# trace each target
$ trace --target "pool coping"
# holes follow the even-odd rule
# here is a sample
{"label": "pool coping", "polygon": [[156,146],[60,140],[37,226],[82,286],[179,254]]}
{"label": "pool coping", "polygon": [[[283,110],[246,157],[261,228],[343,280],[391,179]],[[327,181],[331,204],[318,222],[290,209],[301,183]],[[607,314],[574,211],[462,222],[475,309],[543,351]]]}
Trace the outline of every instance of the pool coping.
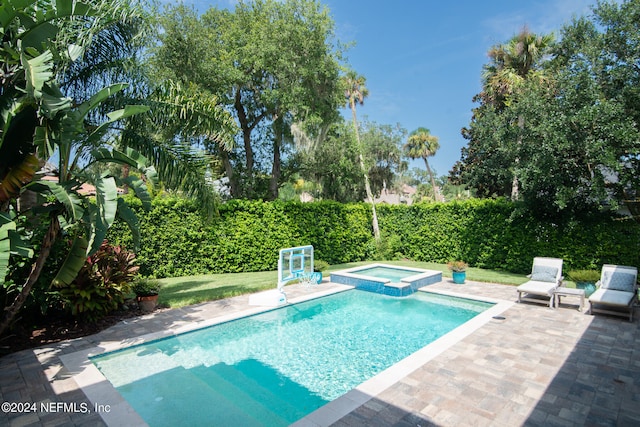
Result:
{"label": "pool coping", "polygon": [[[91,408],[99,406],[110,410],[97,411],[107,425],[147,426],[145,422],[88,358],[204,328],[261,313],[270,311],[283,307],[251,307],[246,309],[177,327],[142,335],[126,341],[104,341],[91,348],[59,356],[63,365],[89,400]],[[331,424],[374,397],[475,331],[512,306],[514,302],[447,291],[421,289],[420,291],[492,303],[496,304],[428,345],[415,352],[343,395],[295,422],[294,426],[322,426]],[[355,288],[349,285],[334,284],[333,288],[316,292],[290,299],[288,304],[294,304],[346,291]]]}

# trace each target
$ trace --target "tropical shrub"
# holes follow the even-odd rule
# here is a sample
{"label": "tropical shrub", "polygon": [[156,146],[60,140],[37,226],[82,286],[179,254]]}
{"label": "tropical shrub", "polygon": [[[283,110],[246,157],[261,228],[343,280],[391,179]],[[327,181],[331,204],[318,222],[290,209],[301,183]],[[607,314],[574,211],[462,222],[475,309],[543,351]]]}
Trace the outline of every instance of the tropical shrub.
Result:
{"label": "tropical shrub", "polygon": [[131,291],[131,283],[140,268],[135,263],[135,254],[119,246],[112,246],[105,240],[97,251],[89,257],[74,280],[69,285],[57,284],[65,308],[71,315],[81,317],[86,320],[95,321],[117,308],[124,303],[125,298]]}

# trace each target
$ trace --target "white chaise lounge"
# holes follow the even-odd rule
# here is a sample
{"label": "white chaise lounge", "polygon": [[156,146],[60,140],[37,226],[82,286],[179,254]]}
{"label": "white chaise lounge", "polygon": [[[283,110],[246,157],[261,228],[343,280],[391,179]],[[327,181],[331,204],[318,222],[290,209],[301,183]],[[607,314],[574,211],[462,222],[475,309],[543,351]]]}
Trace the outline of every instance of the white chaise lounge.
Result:
{"label": "white chaise lounge", "polygon": [[535,257],[533,261],[532,272],[529,276],[529,281],[517,287],[518,297],[518,302],[526,301],[540,303],[547,303],[545,299],[536,298],[532,296],[549,298],[548,303],[549,307],[553,307],[554,293],[557,287],[561,285],[562,281],[562,268],[563,260],[558,258]]}
{"label": "white chaise lounge", "polygon": [[638,291],[637,276],[637,267],[614,265],[603,265],[600,281],[596,283],[597,290],[589,297],[590,308],[588,312],[592,314],[595,312],[617,315],[629,316],[629,322],[633,321],[634,309],[638,302],[637,291]]}

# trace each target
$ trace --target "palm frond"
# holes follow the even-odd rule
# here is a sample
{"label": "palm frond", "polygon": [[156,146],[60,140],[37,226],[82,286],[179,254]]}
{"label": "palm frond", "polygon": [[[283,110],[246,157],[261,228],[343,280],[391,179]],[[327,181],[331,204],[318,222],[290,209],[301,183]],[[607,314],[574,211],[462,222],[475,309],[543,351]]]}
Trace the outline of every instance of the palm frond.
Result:
{"label": "palm frond", "polygon": [[158,174],[158,178],[166,188],[181,191],[186,197],[192,197],[200,203],[207,216],[211,216],[217,211],[218,199],[211,184],[206,178],[210,162],[210,158],[202,153],[196,151],[191,147],[174,140],[167,140],[156,134],[144,134],[130,130],[124,130],[122,142],[127,146],[134,149],[142,154],[154,164]]}
{"label": "palm frond", "polygon": [[212,94],[202,93],[202,90],[192,85],[184,85],[170,81],[159,87],[151,94],[149,105],[151,110],[150,119],[157,128],[165,129],[170,132],[177,133],[187,137],[192,136],[204,136],[209,140],[213,141],[228,151],[232,149],[234,142],[234,135],[238,133],[238,128],[231,114],[225,110],[217,98]]}

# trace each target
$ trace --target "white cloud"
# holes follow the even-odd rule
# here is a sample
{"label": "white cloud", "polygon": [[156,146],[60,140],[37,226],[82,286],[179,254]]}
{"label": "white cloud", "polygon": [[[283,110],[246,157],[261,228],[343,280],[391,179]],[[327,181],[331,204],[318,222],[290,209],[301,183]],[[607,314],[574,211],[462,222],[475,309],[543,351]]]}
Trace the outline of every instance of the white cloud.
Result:
{"label": "white cloud", "polygon": [[520,8],[509,13],[499,14],[485,20],[482,25],[488,29],[488,36],[491,44],[502,43],[517,33],[525,26],[535,33],[545,34],[553,32],[557,33],[562,26],[568,23],[575,17],[586,15],[590,14],[590,7],[595,0],[545,0],[541,1],[528,3]]}

